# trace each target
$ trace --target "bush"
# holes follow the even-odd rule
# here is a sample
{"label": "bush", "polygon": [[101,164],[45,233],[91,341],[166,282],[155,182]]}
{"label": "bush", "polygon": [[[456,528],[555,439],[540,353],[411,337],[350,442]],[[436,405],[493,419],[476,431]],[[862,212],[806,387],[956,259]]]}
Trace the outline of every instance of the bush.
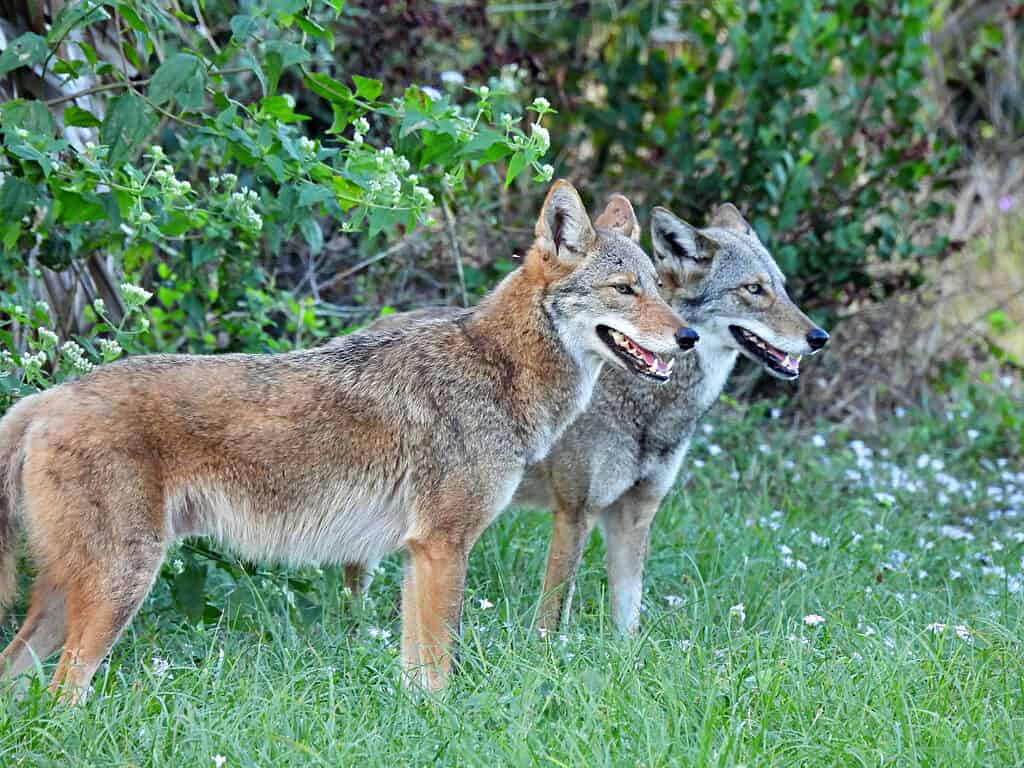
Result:
{"label": "bush", "polygon": [[[543,14],[520,11],[500,19],[528,52],[547,91],[557,94],[558,121],[552,126],[556,155],[568,157],[559,173],[571,173],[632,194],[642,210],[660,204],[698,223],[714,204],[729,200],[739,205],[794,282],[796,295],[808,305],[833,312],[854,302],[885,295],[920,280],[922,263],[943,253],[945,242],[934,226],[944,210],[933,194],[944,182],[958,151],[934,133],[927,89],[929,3],[844,0],[824,5],[803,0],[756,3],[722,0],[709,3],[667,3],[650,0],[625,5],[576,3],[571,14],[562,5]],[[869,268],[878,260],[895,262],[882,279]]]}

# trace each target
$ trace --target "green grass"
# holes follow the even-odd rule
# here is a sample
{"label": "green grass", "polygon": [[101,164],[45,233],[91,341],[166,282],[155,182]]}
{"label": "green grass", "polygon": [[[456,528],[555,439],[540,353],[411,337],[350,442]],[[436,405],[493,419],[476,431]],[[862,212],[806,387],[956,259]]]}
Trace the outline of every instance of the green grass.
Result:
{"label": "green grass", "polygon": [[[692,475],[665,504],[653,532],[641,635],[632,641],[616,638],[607,615],[601,544],[597,537],[587,550],[573,619],[564,635],[542,642],[530,632],[550,523],[544,514],[508,512],[481,539],[472,558],[460,671],[442,696],[414,695],[399,688],[397,595],[400,560],[387,561],[363,607],[330,609],[309,625],[296,624],[273,604],[255,609],[255,624],[194,626],[171,606],[169,581],[164,579],[98,675],[91,699],[79,709],[54,706],[38,680],[20,702],[6,692],[0,706],[0,766],[213,765],[218,754],[231,766],[382,765],[838,765],[1024,765],[1023,590],[1024,478],[1020,451],[986,407],[965,400],[950,419],[918,413],[895,419],[884,434],[863,439],[873,454],[858,461],[848,432],[820,429],[826,448],[758,413],[714,420],[714,430],[694,445]],[[255,575],[250,583],[272,595],[275,575]],[[822,627],[808,628],[802,619],[813,612],[826,618]],[[967,496],[942,474],[976,488]],[[9,640],[15,623],[7,621],[0,639]],[[729,610],[742,602],[745,621]],[[962,640],[951,625],[968,627]],[[164,675],[154,657],[170,663]]]}

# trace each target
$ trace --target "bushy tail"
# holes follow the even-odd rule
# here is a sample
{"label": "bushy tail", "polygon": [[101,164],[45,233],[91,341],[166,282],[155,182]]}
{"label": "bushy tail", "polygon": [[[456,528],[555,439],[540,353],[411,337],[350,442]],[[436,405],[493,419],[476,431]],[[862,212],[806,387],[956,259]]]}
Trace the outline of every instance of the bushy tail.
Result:
{"label": "bushy tail", "polygon": [[24,449],[24,438],[33,406],[29,399],[22,401],[12,408],[0,422],[0,621],[13,601],[17,588],[15,543],[16,533],[16,508],[20,491],[20,478]]}

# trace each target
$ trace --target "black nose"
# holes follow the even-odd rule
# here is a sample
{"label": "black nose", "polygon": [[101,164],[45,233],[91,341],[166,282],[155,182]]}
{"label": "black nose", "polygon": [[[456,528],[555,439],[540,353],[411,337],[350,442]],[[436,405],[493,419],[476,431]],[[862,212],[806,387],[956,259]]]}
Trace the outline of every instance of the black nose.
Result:
{"label": "black nose", "polygon": [[806,339],[810,347],[814,350],[819,350],[826,345],[830,337],[827,332],[820,328],[815,328],[808,332]]}
{"label": "black nose", "polygon": [[675,337],[679,347],[684,350],[690,350],[696,345],[700,338],[698,332],[691,328],[687,327],[683,327],[676,332]]}

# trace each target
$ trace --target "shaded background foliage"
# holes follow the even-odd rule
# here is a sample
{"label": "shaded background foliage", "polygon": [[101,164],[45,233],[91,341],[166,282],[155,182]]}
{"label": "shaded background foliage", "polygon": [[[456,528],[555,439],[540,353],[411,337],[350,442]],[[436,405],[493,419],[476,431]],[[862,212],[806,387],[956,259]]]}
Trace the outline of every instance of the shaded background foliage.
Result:
{"label": "shaded background foliage", "polygon": [[[387,312],[428,303],[471,303],[517,264],[551,174],[571,178],[594,209],[613,191],[629,194],[643,220],[651,206],[664,205],[698,225],[714,204],[730,199],[744,211],[791,279],[791,291],[816,319],[837,329],[834,347],[803,378],[792,412],[841,420],[882,420],[894,407],[931,402],[964,375],[1017,376],[1021,365],[1024,102],[1021,51],[1024,12],[1018,3],[867,0],[744,2],[403,2],[271,0],[150,3],[143,0],[72,3],[1,0],[0,51],[0,406],[130,351],[272,351],[311,345]],[[167,567],[176,604],[194,620],[228,610],[213,583],[222,572],[236,601],[258,573],[191,546]],[[283,577],[280,597],[296,611],[317,610],[314,598],[327,575]],[[736,378],[742,395],[763,386],[755,371]],[[1003,425],[1024,439],[1020,419],[1009,407]],[[965,295],[959,288],[979,273],[993,277]]]}

